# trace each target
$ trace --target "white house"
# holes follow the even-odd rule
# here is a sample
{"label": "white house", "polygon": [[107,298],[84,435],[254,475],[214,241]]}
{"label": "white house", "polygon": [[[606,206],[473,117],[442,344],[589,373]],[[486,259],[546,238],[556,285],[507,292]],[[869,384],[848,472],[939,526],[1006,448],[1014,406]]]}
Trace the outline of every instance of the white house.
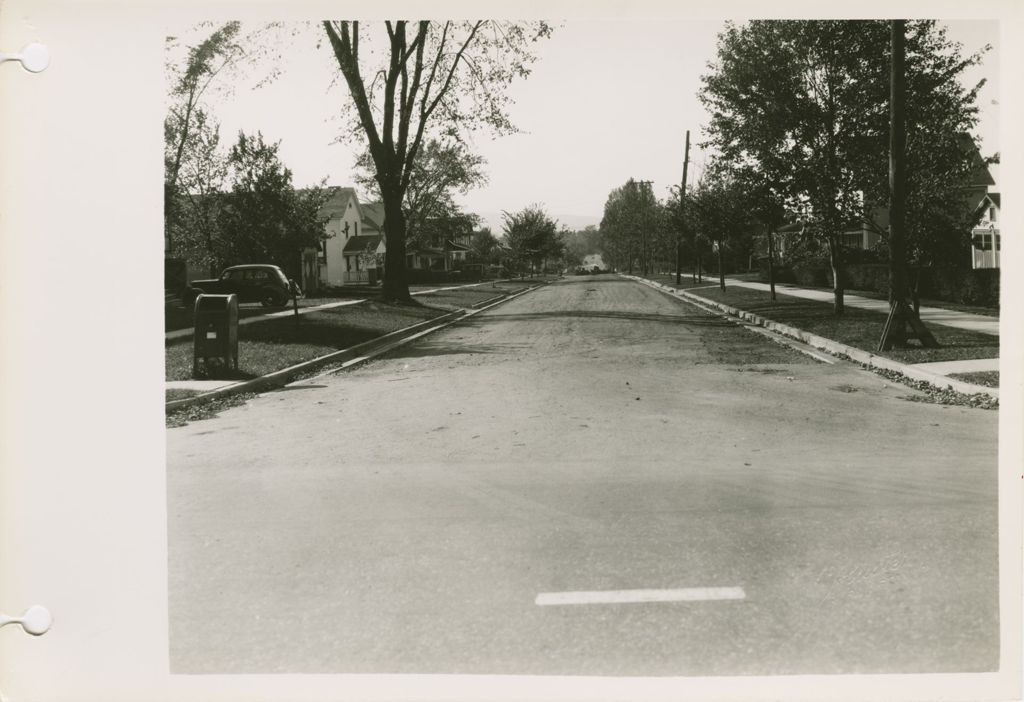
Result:
{"label": "white house", "polygon": [[987,193],[982,199],[977,208],[981,218],[972,230],[972,268],[999,268],[1001,247],[999,223],[1000,219],[1000,206],[1001,198],[999,193]]}
{"label": "white house", "polygon": [[354,189],[349,187],[330,187],[331,194],[321,209],[321,215],[327,218],[325,227],[328,238],[321,242],[318,259],[320,268],[320,283],[331,286],[373,282],[378,278],[378,260],[384,251],[383,238],[376,232],[364,232],[363,213]]}

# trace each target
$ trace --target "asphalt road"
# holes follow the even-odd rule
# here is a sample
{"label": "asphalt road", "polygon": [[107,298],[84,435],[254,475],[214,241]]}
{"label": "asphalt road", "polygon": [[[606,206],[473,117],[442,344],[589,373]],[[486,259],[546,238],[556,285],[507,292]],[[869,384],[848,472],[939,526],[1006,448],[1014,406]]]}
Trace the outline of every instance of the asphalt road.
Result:
{"label": "asphalt road", "polygon": [[[591,675],[705,675],[988,671],[998,668],[996,412],[912,402],[915,392],[848,364],[824,365],[637,283],[604,276],[567,278],[356,369],[266,394],[211,419],[168,430],[170,662],[174,673],[465,673]],[[604,600],[639,596],[659,601],[618,603]]]}

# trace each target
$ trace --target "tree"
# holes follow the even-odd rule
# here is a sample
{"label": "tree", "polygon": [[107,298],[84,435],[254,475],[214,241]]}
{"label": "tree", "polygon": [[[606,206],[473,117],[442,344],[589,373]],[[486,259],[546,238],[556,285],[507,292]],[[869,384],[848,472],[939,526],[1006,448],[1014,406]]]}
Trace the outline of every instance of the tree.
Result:
{"label": "tree", "polygon": [[505,88],[516,78],[525,78],[534,59],[530,45],[552,32],[546,22],[523,22],[473,21],[469,22],[385,21],[386,35],[377,34],[382,42],[376,55],[383,56],[383,65],[366,68],[362,62],[375,54],[358,21],[326,21],[322,23],[349,91],[357,128],[366,138],[385,212],[386,259],[383,292],[384,299],[410,301],[405,265],[407,228],[403,206],[430,124],[448,138],[458,138],[463,132],[483,128],[506,134],[514,130],[506,112],[511,100]]}
{"label": "tree", "polygon": [[[872,213],[887,205],[887,165],[889,41],[885,21],[838,21],[754,21],[742,26],[729,24],[719,38],[718,59],[703,80],[701,96],[711,112],[710,143],[726,157],[759,173],[768,212],[778,212],[775,199],[781,197],[805,221],[804,231],[826,247],[834,277],[836,314],[843,313],[843,232],[870,222]],[[908,141],[908,162],[913,164],[907,190],[908,223],[916,211],[921,218],[914,240],[934,250],[935,213],[963,208],[963,199],[952,194],[963,185],[965,150],[949,147],[975,122],[973,102],[976,92],[960,89],[958,78],[964,69],[980,60],[980,54],[964,59],[933,22],[914,22],[908,43],[907,118],[917,129]]]}
{"label": "tree", "polygon": [[[240,22],[229,22],[217,28],[197,45],[188,48],[183,66],[174,57],[178,39],[167,36],[165,69],[170,87],[168,111],[164,121],[165,144],[165,226],[169,248],[173,250],[177,242],[172,234],[181,234],[183,211],[181,195],[196,190],[197,182],[203,191],[212,192],[219,186],[216,176],[222,176],[221,170],[210,169],[210,156],[216,148],[216,126],[202,106],[202,100],[217,76],[236,63],[245,53],[238,42]],[[200,176],[205,173],[214,177],[209,181],[201,181]],[[183,171],[191,171],[186,182],[182,182]]]}
{"label": "tree", "polygon": [[210,122],[204,111],[197,111],[193,131],[179,169],[178,179],[177,194],[173,201],[173,214],[165,223],[169,239],[176,241],[175,252],[190,262],[205,265],[212,276],[219,272],[218,246],[219,232],[218,218],[223,201],[222,191],[228,172],[227,156],[220,148],[219,125]]}
{"label": "tree", "polygon": [[627,268],[629,273],[633,272],[634,263],[638,264],[643,274],[648,274],[653,267],[655,258],[668,256],[665,249],[676,245],[668,230],[668,218],[661,205],[654,196],[649,181],[637,181],[630,178],[624,185],[612,191],[607,198],[602,219],[599,228],[601,235],[601,247],[606,256],[618,266]]}
{"label": "tree", "polygon": [[[982,159],[975,141],[970,135],[977,125],[977,95],[984,83],[984,78],[971,88],[964,87],[961,77],[966,68],[979,64],[990,46],[965,57],[962,46],[948,39],[945,28],[930,20],[906,21],[904,80],[905,86],[904,104],[906,177],[904,199],[905,244],[908,263],[919,266],[948,265],[949,261],[966,265],[975,213],[965,206],[965,189],[987,164],[998,161],[998,155]],[[882,211],[890,206],[888,160],[876,159],[865,194]],[[889,237],[885,224],[872,219],[868,222],[882,237]],[[877,147],[886,151],[888,142],[886,137]]]}
{"label": "tree", "polygon": [[[406,240],[408,245],[424,245],[435,235],[438,222],[450,221],[462,224],[473,216],[462,213],[454,200],[454,194],[466,194],[469,190],[487,183],[487,176],[483,169],[486,162],[481,156],[470,153],[465,145],[455,140],[430,139],[425,144],[419,158],[415,161],[403,203],[406,225]],[[376,179],[373,160],[369,152],[365,150],[357,162],[356,182],[375,199],[381,199],[380,187]]]}
{"label": "tree", "polygon": [[300,249],[317,245],[325,236],[325,220],[319,213],[329,192],[322,186],[297,191],[293,188],[291,171],[281,163],[278,153],[279,142],[267,144],[259,132],[254,137],[240,132],[238,140],[231,150],[228,159],[232,183],[231,191],[224,196],[219,218],[220,244],[218,253],[223,265],[243,263],[269,262],[280,266],[293,277],[298,277]]}
{"label": "tree", "polygon": [[[714,141],[723,143],[724,151],[746,151],[756,159],[769,145],[777,150],[779,160],[771,163],[786,171],[790,206],[799,209],[807,224],[805,231],[826,243],[834,278],[834,313],[843,314],[843,232],[865,218],[862,172],[865,144],[885,131],[878,107],[885,102],[885,75],[878,60],[885,37],[883,25],[854,21],[754,21],[741,28],[730,24],[720,38],[717,64],[704,79],[705,102],[713,106],[712,116]],[[762,137],[753,136],[759,126],[765,130]],[[734,51],[742,58],[734,62],[730,55]],[[741,141],[728,145],[729,138]]]}
{"label": "tree", "polygon": [[706,171],[693,192],[687,209],[688,215],[693,221],[692,227],[708,241],[717,257],[720,288],[725,291],[725,265],[727,251],[735,264],[737,254],[742,258],[744,241],[748,241],[752,218],[746,195],[741,182],[733,178],[727,167],[722,164],[715,164]]}
{"label": "tree", "polygon": [[417,228],[415,236],[409,239],[410,244],[418,246],[432,246],[443,247],[446,240],[460,238],[472,234],[474,228],[478,226],[480,219],[477,215],[464,212],[453,204],[450,209],[446,209],[434,217],[426,218]]}
{"label": "tree", "polygon": [[485,227],[472,233],[470,243],[470,250],[467,254],[467,260],[472,263],[498,264],[500,257],[500,243],[489,228]]}
{"label": "tree", "polygon": [[503,235],[514,265],[521,270],[524,262],[530,263],[531,269],[539,265],[543,271],[547,260],[561,258],[564,246],[557,232],[558,224],[544,210],[541,205],[535,204],[513,213],[503,211]]}
{"label": "tree", "polygon": [[599,253],[600,249],[600,233],[597,227],[593,225],[588,225],[582,230],[571,231],[565,230],[560,234],[564,245],[564,256],[567,267],[577,267],[582,265],[587,256]]}

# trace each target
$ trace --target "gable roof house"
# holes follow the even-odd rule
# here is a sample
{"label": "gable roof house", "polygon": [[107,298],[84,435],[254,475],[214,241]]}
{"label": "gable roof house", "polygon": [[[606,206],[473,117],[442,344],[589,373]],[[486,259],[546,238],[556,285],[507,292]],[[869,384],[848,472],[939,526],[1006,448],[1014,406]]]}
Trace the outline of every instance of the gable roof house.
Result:
{"label": "gable roof house", "polygon": [[321,283],[331,286],[341,286],[353,284],[376,282],[379,276],[384,248],[382,232],[375,229],[366,232],[363,206],[359,203],[357,195],[352,187],[330,187],[331,194],[320,210],[321,214],[326,220],[325,229],[328,238],[321,242],[318,254]]}
{"label": "gable roof house", "polygon": [[[972,137],[967,133],[959,133],[957,137],[958,146],[970,160],[971,174],[962,188],[965,212],[975,212],[991,186],[996,185],[986,163]],[[872,222],[862,223],[860,227],[854,227],[846,231],[843,236],[844,244],[850,247],[868,250],[873,248],[881,238],[881,233],[889,230],[889,208],[880,207],[872,210],[871,216]]]}
{"label": "gable roof house", "polygon": [[[458,269],[469,251],[469,241],[472,234],[471,230],[464,231],[448,231],[443,234],[432,236],[429,241],[416,244],[408,243],[406,265],[409,270],[431,270],[446,271]],[[378,234],[383,241],[385,216],[383,202],[377,202],[362,205],[364,234]]]}
{"label": "gable roof house", "polygon": [[1001,200],[1000,193],[986,193],[975,208],[975,213],[978,221],[972,231],[972,243],[971,260],[972,268],[1000,268],[1000,261],[1001,245],[999,223],[1001,218],[1000,214]]}

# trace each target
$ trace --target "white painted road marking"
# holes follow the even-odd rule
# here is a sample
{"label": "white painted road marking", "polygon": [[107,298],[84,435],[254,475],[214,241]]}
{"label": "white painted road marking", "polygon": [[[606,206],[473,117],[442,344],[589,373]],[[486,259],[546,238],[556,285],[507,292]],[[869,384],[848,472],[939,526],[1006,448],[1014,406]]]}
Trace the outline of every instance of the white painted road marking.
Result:
{"label": "white painted road marking", "polygon": [[635,603],[692,601],[739,600],[745,599],[745,593],[742,587],[699,587],[695,588],[618,590],[604,591],[574,591],[537,594],[535,604],[541,606],[566,605]]}

